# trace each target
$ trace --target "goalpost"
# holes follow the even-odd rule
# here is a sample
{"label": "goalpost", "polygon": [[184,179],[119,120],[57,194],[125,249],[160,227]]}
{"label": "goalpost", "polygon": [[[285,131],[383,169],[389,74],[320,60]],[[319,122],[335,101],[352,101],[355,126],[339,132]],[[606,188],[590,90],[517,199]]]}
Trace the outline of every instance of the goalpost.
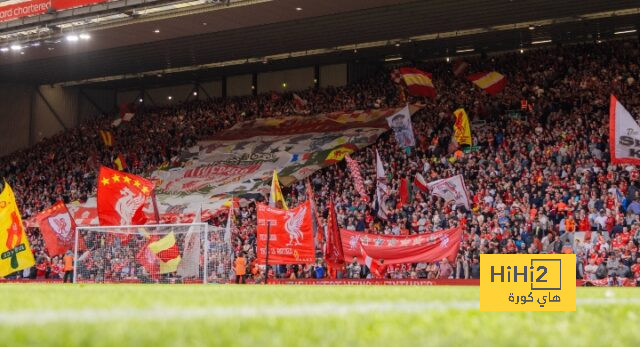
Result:
{"label": "goalpost", "polygon": [[206,223],[193,223],[191,224],[175,224],[81,227],[77,227],[74,244],[74,270],[73,277],[74,283],[198,283],[225,282],[231,277],[233,254],[228,234],[225,238],[225,228],[210,226]]}

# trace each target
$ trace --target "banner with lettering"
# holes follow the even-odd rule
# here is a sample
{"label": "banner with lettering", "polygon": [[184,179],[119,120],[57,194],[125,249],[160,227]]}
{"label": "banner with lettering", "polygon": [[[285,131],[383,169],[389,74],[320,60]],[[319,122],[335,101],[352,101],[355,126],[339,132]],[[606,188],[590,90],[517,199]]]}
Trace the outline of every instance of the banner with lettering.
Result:
{"label": "banner with lettering", "polygon": [[609,135],[611,162],[614,164],[625,164],[640,165],[640,127],[634,118],[624,106],[619,102],[615,96],[611,95],[610,100],[610,131]]}
{"label": "banner with lettering", "polygon": [[452,228],[431,233],[402,236],[373,234],[342,229],[341,236],[345,260],[350,263],[355,256],[360,264],[364,264],[364,258],[360,250],[360,244],[367,255],[376,260],[384,259],[384,265],[439,261],[445,258],[454,261],[461,243],[462,233],[461,228]]}
{"label": "banner with lettering", "polygon": [[[246,202],[269,192],[273,171],[277,169],[280,182],[284,187],[305,178],[320,169],[340,162],[345,156],[374,143],[382,133],[389,129],[386,118],[399,112],[402,108],[330,113],[313,116],[295,116],[279,118],[266,118],[242,122],[208,140],[204,140],[180,154],[171,161],[178,164],[153,171],[150,178],[156,185],[156,199],[162,223],[190,223],[202,205],[202,219],[206,220],[218,211],[231,196]],[[95,198],[89,198],[86,203],[71,203],[68,207],[78,225],[98,225]],[[143,210],[151,221],[155,221],[153,205],[149,201]],[[420,107],[409,105],[409,113],[414,114]]]}
{"label": "banner with lettering", "polygon": [[23,2],[14,3],[0,7],[0,22],[9,21],[21,18],[44,14],[51,10],[61,11],[77,7],[80,7],[105,2],[108,0],[28,0]]}

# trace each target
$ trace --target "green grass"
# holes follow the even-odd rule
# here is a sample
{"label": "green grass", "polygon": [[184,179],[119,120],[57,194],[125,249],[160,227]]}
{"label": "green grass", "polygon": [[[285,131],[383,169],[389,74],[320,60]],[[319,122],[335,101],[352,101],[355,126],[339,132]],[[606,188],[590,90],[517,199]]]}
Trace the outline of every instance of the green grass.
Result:
{"label": "green grass", "polygon": [[[635,346],[640,340],[640,288],[578,288],[577,312],[481,312],[478,307],[479,287],[309,286],[157,285],[80,285],[4,284],[0,288],[0,339],[2,345],[21,346],[192,346],[233,345],[259,347],[282,346],[342,345],[347,346],[496,346]],[[378,302],[382,308],[371,307]]]}

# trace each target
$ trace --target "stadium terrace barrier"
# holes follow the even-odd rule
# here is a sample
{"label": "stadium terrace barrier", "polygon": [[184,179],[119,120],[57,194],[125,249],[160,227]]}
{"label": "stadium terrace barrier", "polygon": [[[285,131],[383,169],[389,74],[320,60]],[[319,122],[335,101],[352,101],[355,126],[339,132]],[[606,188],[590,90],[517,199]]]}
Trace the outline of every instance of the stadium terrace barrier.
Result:
{"label": "stadium terrace barrier", "polygon": [[[433,280],[419,279],[323,279],[319,280],[315,279],[270,279],[267,284],[280,285],[394,285],[417,286],[436,286],[440,285],[473,286],[480,286],[480,279],[437,279]],[[63,283],[61,279],[0,279],[0,284],[5,283],[51,283],[49,284]],[[605,278],[591,281],[576,279],[576,286],[592,286],[605,287],[609,285],[609,279]],[[125,284],[148,283],[135,279],[127,279],[129,280],[111,281],[100,282],[102,283],[119,284]],[[633,279],[623,278],[621,285],[625,287],[633,287],[637,286]],[[202,281],[196,280],[188,280],[181,282],[163,282],[166,283],[202,284]],[[234,284],[234,281],[220,282],[212,281],[209,283],[226,284]],[[78,282],[81,283],[96,283],[94,282]],[[250,281],[247,281],[248,284],[254,284]]]}
{"label": "stadium terrace barrier", "polygon": [[449,285],[455,285],[478,286],[480,283],[479,279],[437,279],[433,280],[419,279],[318,279],[297,279],[293,280],[287,279],[271,279],[267,282],[270,284],[289,285],[399,285],[422,286]]}
{"label": "stadium terrace barrier", "polygon": [[[269,279],[268,284],[285,285],[397,285],[420,286],[456,285],[463,286],[480,286],[480,279],[436,279],[432,280],[420,279],[320,279],[297,279],[293,280],[289,279]],[[580,279],[576,280],[576,286],[608,286],[609,280],[606,278],[602,279],[589,281]],[[621,286],[632,287],[637,285],[632,279],[624,278]]]}

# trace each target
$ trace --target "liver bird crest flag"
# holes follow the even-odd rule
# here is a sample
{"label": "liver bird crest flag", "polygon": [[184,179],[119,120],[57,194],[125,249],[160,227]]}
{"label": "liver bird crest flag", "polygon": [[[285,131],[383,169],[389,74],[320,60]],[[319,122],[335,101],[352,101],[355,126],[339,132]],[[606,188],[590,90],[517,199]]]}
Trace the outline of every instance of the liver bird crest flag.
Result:
{"label": "liver bird crest flag", "polygon": [[138,225],[145,224],[147,220],[143,212],[143,208],[148,198],[152,193],[155,185],[150,181],[138,176],[103,167],[101,167],[98,180],[97,201],[97,208],[100,225]]}
{"label": "liver bird crest flag", "polygon": [[[257,259],[259,264],[265,264],[267,252],[267,234],[269,234],[269,264],[298,264],[313,263],[315,259],[310,200],[295,208],[287,210],[279,209],[270,207],[264,204],[258,204],[257,211]],[[269,233],[266,227],[269,225]]]}
{"label": "liver bird crest flag", "polygon": [[[36,218],[40,230],[45,242],[48,253],[51,257],[58,255],[63,254],[68,250],[73,250],[75,242],[76,223],[70,214],[64,202],[60,201],[54,205],[38,214]],[[80,250],[85,249],[83,238],[79,237],[78,242],[78,246]]]}
{"label": "liver bird crest flag", "polygon": [[4,188],[0,194],[0,277],[4,277],[15,272],[35,265],[35,261],[22,221],[21,216],[16,203],[14,193],[9,185],[5,180]]}

